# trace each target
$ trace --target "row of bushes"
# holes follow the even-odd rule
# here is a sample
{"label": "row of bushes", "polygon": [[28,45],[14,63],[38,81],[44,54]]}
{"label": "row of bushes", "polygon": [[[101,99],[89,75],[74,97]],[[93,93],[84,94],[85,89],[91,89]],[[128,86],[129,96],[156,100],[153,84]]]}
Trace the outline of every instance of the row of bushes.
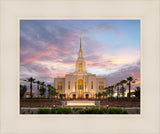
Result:
{"label": "row of bushes", "polygon": [[79,114],[127,114],[129,113],[125,110],[123,111],[122,109],[118,108],[108,108],[110,109],[105,108],[101,108],[101,109],[93,107],[94,108],[72,108],[74,109],[68,108],[60,108],[44,109],[39,109],[38,114],[71,114],[75,112],[77,112]]}
{"label": "row of bushes", "polygon": [[39,109],[38,114],[71,114],[72,112],[71,108],[54,108],[50,109]]}

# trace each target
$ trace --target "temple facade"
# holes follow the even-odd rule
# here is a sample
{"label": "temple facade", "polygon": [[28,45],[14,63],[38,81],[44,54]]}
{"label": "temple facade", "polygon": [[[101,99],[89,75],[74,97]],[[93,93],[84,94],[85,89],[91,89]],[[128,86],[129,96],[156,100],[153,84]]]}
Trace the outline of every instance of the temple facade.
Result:
{"label": "temple facade", "polygon": [[86,69],[86,63],[83,57],[83,53],[81,43],[81,36],[80,38],[80,45],[79,54],[77,60],[75,64],[75,72],[68,74],[65,75],[65,77],[60,77],[54,78],[54,86],[58,91],[60,93],[65,93],[67,98],[74,98],[72,99],[79,98],[87,98],[85,99],[91,98],[95,98],[95,94],[103,91],[104,87],[107,87],[107,79],[104,77],[99,77],[95,75],[97,74],[92,74],[87,72]]}

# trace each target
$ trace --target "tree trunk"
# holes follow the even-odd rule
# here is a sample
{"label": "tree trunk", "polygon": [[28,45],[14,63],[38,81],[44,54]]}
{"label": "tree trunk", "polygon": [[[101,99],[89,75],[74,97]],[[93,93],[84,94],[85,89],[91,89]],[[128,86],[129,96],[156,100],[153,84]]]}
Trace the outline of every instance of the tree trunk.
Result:
{"label": "tree trunk", "polygon": [[124,99],[124,86],[122,84],[122,96]]}
{"label": "tree trunk", "polygon": [[37,95],[39,99],[39,83],[37,86]]}
{"label": "tree trunk", "polygon": [[130,99],[130,91],[131,83],[129,81],[129,96],[128,96]]}
{"label": "tree trunk", "polygon": [[117,88],[117,100],[119,96],[119,85]]}

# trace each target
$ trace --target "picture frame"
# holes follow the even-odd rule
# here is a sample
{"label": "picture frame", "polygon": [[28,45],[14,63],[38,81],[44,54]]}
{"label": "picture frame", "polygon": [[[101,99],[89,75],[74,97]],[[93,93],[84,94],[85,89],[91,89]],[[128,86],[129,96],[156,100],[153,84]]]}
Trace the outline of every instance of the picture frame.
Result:
{"label": "picture frame", "polygon": [[[159,43],[159,23],[160,17],[159,13],[160,9],[158,0],[139,0],[112,1],[106,0],[94,1],[90,0],[86,1],[82,0],[72,1],[62,1],[64,0],[57,1],[53,0],[49,1],[35,0],[37,1],[9,1],[1,0],[1,21],[0,25],[1,39],[1,71],[0,90],[1,99],[0,104],[1,108],[0,113],[0,132],[3,134],[10,134],[14,133],[19,134],[28,133],[26,134],[37,133],[65,133],[75,133],[79,134],[90,133],[123,134],[137,133],[138,134],[146,133],[159,134],[160,132],[160,122],[159,117],[160,109],[159,105],[160,99],[159,94],[160,82],[160,74],[159,70],[160,66]],[[118,19],[122,20],[131,19],[141,19],[141,90],[142,88],[141,97],[141,115],[19,115],[19,85],[20,69],[19,65],[20,61],[19,48],[19,19],[67,19],[85,19],[83,20],[92,19]]]}

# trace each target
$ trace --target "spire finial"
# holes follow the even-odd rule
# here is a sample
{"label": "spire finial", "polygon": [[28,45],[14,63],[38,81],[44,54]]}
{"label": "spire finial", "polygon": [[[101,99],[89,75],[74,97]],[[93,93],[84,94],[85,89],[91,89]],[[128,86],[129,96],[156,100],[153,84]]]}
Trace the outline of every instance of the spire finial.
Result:
{"label": "spire finial", "polygon": [[81,47],[81,33],[80,35],[80,49]]}

